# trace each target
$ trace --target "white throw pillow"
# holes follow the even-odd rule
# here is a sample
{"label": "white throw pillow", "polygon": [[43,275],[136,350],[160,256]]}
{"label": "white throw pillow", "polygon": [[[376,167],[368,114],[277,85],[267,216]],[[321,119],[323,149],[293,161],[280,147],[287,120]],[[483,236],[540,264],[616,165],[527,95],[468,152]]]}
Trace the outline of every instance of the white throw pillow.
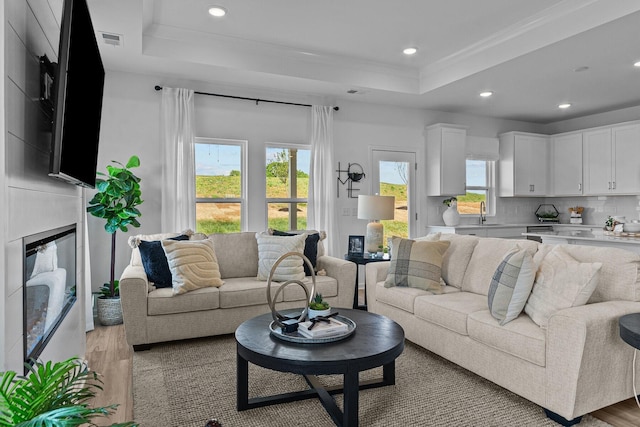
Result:
{"label": "white throw pillow", "polygon": [[58,268],[57,246],[54,240],[50,242],[39,246],[36,250],[36,256],[33,269],[30,278],[34,278],[38,274],[46,272],[52,272]]}
{"label": "white throw pillow", "polygon": [[[289,252],[294,252],[303,253],[307,234],[302,234],[294,236],[274,236],[267,233],[256,233],[258,249],[258,280],[268,280],[272,268],[276,261],[283,255]],[[305,275],[302,258],[297,256],[290,256],[281,262],[278,266],[273,276],[273,281],[301,280],[304,279]]]}
{"label": "white throw pillow", "polygon": [[193,290],[206,287],[220,287],[224,283],[221,278],[219,267],[212,240],[206,239],[197,241],[185,241],[163,240],[162,245],[165,252],[172,277],[173,294],[181,294]]}
{"label": "white throw pillow", "polygon": [[555,312],[567,308],[586,304],[599,282],[599,273],[602,266],[601,262],[585,263],[578,262],[560,246],[555,246],[542,260],[536,276],[532,291],[526,304],[524,310],[534,322],[543,328],[547,327],[549,319]]}
{"label": "white throw pillow", "polygon": [[507,253],[495,272],[490,285],[488,293],[488,305],[492,316],[498,320],[500,325],[504,325],[519,316],[523,309],[531,292],[535,277],[536,270],[533,258],[526,250],[520,249],[516,249]]}

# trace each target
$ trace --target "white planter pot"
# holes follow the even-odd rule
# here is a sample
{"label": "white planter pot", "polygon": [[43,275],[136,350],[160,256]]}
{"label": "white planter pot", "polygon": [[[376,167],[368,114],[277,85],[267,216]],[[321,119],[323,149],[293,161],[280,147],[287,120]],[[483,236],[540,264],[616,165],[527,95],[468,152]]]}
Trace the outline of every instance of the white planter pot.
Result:
{"label": "white planter pot", "polygon": [[325,316],[330,314],[331,312],[331,308],[324,310],[314,310],[310,308],[308,310],[308,319],[312,319],[318,316]]}
{"label": "white planter pot", "polygon": [[457,205],[452,205],[447,208],[443,213],[442,217],[444,222],[446,226],[455,226],[459,224],[460,220],[460,215],[457,210]]}
{"label": "white planter pot", "polygon": [[121,303],[120,297],[112,298],[107,298],[97,297],[97,316],[100,323],[105,326],[122,324],[123,322]]}

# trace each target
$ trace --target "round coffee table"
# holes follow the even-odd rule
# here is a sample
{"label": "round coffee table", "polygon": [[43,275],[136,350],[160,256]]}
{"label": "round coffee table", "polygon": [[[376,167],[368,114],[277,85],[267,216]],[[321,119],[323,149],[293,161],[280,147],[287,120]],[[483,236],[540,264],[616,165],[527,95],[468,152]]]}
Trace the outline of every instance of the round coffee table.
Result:
{"label": "round coffee table", "polygon": [[[359,390],[395,384],[395,360],[404,350],[404,331],[400,325],[384,316],[360,310],[337,308],[338,313],[356,322],[356,331],[343,340],[325,343],[308,344],[285,341],[271,335],[269,325],[272,321],[271,313],[259,316],[246,321],[239,326],[234,334],[237,344],[237,410],[241,411],[258,407],[318,397],[337,426],[358,426]],[[310,389],[264,397],[248,398],[248,362],[262,367],[282,372],[288,372],[303,375],[309,385]],[[314,375],[343,374],[343,386],[324,388]],[[359,372],[381,366],[383,367],[382,379],[359,382]],[[344,396],[343,408],[344,412],[340,410],[332,396],[342,392]]]}

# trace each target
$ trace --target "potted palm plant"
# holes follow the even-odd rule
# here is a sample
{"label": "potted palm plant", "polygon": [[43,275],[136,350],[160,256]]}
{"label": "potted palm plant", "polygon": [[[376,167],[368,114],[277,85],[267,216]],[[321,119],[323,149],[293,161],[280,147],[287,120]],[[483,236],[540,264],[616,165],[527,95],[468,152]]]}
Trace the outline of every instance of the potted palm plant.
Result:
{"label": "potted palm plant", "polygon": [[[97,390],[102,390],[102,381],[95,372],[89,371],[86,363],[75,357],[58,363],[36,361],[32,366],[28,366],[28,376],[19,376],[13,371],[0,372],[0,427],[37,427],[41,426],[66,427],[85,425],[95,425],[93,420],[98,417],[106,417],[112,414],[119,405],[115,404],[105,407],[92,408],[89,403],[96,396]],[[134,422],[112,424],[112,427],[133,427],[138,425]]]}
{"label": "potted palm plant", "polygon": [[100,288],[100,295],[97,300],[98,319],[102,325],[113,325],[122,323],[122,314],[118,282],[115,277],[116,234],[117,230],[128,232],[128,226],[139,227],[138,217],[142,216],[137,207],[143,202],[141,198],[140,184],[141,179],[131,172],[130,168],[138,167],[140,163],[139,157],[134,155],[130,157],[126,165],[116,161],[112,161],[113,165],[107,165],[107,174],[97,172],[96,186],[97,192],[90,201],[86,211],[94,216],[105,219],[106,223],[104,227],[107,232],[111,234],[111,250],[110,281]]}

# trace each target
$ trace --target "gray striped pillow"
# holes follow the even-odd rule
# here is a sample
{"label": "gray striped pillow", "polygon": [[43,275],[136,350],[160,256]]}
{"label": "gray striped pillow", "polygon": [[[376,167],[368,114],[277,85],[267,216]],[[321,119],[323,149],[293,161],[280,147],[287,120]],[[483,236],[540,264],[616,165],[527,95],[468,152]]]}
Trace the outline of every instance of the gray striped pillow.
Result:
{"label": "gray striped pillow", "polygon": [[384,287],[403,286],[417,288],[437,293],[442,293],[441,276],[442,261],[444,254],[450,245],[450,241],[418,241],[394,237],[392,241],[392,258]]}
{"label": "gray striped pillow", "polygon": [[493,317],[499,321],[500,325],[504,325],[519,316],[523,309],[531,292],[535,277],[536,269],[531,255],[525,249],[515,249],[505,255],[494,274],[488,292],[488,303],[489,309]]}

